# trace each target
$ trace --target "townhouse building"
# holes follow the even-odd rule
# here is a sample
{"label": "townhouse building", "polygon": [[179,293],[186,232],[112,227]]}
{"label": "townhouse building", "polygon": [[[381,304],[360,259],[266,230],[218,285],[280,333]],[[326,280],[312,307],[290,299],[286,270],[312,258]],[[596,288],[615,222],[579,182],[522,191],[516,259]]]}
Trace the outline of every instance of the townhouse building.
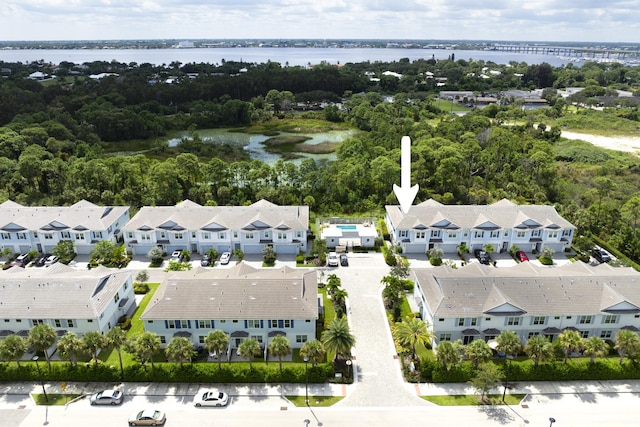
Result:
{"label": "townhouse building", "polygon": [[204,269],[199,267],[189,271],[169,272],[142,315],[145,331],[154,332],[160,337],[163,347],[174,337],[188,337],[197,348],[203,348],[206,336],[213,330],[222,330],[230,336],[229,348],[236,349],[244,339],[253,338],[265,349],[276,335],[287,336],[292,348],[300,348],[305,342],[315,339],[316,321],[319,315],[318,280],[317,271],[285,267],[277,269],[257,269],[242,262],[229,269]]}
{"label": "townhouse building", "polygon": [[491,244],[497,253],[507,251],[513,246],[517,246],[524,251],[539,252],[545,247],[561,252],[570,247],[575,233],[576,227],[559,215],[553,206],[541,205],[518,205],[505,199],[489,205],[444,205],[432,199],[411,207],[408,213],[402,212],[399,205],[387,205],[385,220],[392,242],[401,246],[403,253],[425,253],[432,248],[440,248],[446,253],[455,253],[461,244],[465,244],[469,250],[482,249],[486,245]]}
{"label": "townhouse building", "polygon": [[640,273],[631,268],[613,267],[605,263],[595,266],[577,262],[551,268],[524,262],[513,267],[501,268],[484,268],[480,263],[471,263],[459,269],[452,269],[446,266],[414,270],[415,280],[414,294],[423,319],[432,325],[435,336],[435,344],[460,339],[466,344],[476,339],[493,340],[503,331],[509,330],[517,333],[523,344],[533,335],[543,335],[553,341],[559,334],[568,329],[577,330],[583,338],[596,336],[606,340],[614,340],[616,332],[622,328],[640,332]]}
{"label": "townhouse building", "polygon": [[35,250],[41,253],[50,253],[57,244],[62,241],[72,241],[77,254],[89,254],[99,240],[108,240],[116,243],[120,235],[121,227],[129,221],[129,206],[99,206],[85,200],[82,200],[70,206],[24,206],[12,201],[6,201],[0,204],[0,245],[1,249],[9,248],[15,253],[24,253]]}
{"label": "townhouse building", "polygon": [[122,228],[125,243],[133,255],[145,255],[152,247],[160,247],[167,253],[177,250],[188,250],[194,253],[204,253],[213,248],[220,252],[237,250],[241,250],[246,254],[261,254],[265,246],[272,246],[277,254],[295,254],[306,251],[309,219],[309,206],[279,206],[265,200],[261,200],[248,206],[203,206],[186,199],[175,206],[145,206]]}
{"label": "townhouse building", "polygon": [[131,272],[100,267],[91,270],[74,269],[59,263],[47,268],[14,268],[0,273],[0,339],[15,334],[26,337],[33,326],[47,324],[54,328],[59,337],[68,332],[73,332],[80,337],[91,330],[105,333],[115,326],[121,316],[130,315],[136,307]]}

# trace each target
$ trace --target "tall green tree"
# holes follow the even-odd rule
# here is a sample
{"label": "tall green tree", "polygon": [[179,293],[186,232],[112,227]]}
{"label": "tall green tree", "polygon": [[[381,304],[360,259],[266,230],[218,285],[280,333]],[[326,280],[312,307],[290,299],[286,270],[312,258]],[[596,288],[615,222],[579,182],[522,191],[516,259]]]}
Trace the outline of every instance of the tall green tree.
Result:
{"label": "tall green tree", "polygon": [[553,349],[552,345],[547,338],[541,335],[535,335],[529,338],[524,348],[525,353],[534,361],[534,366],[538,366],[540,361],[541,362],[549,360],[553,357]]}
{"label": "tall green tree", "polygon": [[584,340],[582,347],[584,348],[584,353],[590,357],[590,364],[594,363],[596,357],[605,357],[608,352],[608,344],[601,338],[596,336],[592,336]]}
{"label": "tall green tree", "polygon": [[470,359],[474,367],[478,367],[480,363],[483,363],[490,359],[492,353],[491,349],[485,341],[481,340],[475,340],[465,346],[465,353],[466,357]]}
{"label": "tall green tree", "polygon": [[496,338],[497,344],[496,349],[501,352],[505,353],[506,356],[510,356],[515,357],[522,349],[522,345],[519,336],[513,331],[504,331]]}
{"label": "tall green tree", "polygon": [[621,365],[625,357],[632,357],[640,352],[640,338],[636,332],[622,329],[617,332],[615,338],[615,348],[620,356],[619,362]]}
{"label": "tall green tree", "polygon": [[436,361],[439,363],[448,371],[462,361],[464,348],[461,340],[454,341],[456,342],[444,341],[440,342],[436,348]]}
{"label": "tall green tree", "polygon": [[278,357],[279,363],[280,372],[282,372],[282,358],[286,356],[291,353],[291,349],[289,341],[285,336],[279,335],[272,339],[272,340],[269,344],[268,349],[271,354]]}
{"label": "tall green tree", "polygon": [[51,368],[49,355],[47,350],[55,343],[57,336],[55,330],[49,324],[40,324],[33,327],[29,332],[27,339],[28,345],[37,353],[43,352],[49,368]]}
{"label": "tall green tree", "polygon": [[566,363],[571,353],[579,351],[582,347],[583,343],[583,340],[579,333],[576,331],[568,329],[558,335],[558,341],[563,350],[564,356],[564,363]]}
{"label": "tall green tree", "polygon": [[96,366],[98,363],[98,355],[101,350],[107,346],[106,338],[100,332],[94,331],[86,332],[81,339],[84,346],[87,350],[91,356]]}
{"label": "tall green tree", "polygon": [[161,342],[159,337],[157,334],[150,332],[145,332],[136,338],[134,343],[134,347],[135,353],[139,356],[141,360],[143,365],[149,360],[153,369],[154,363],[153,358],[159,351],[161,347]]}
{"label": "tall green tree", "polygon": [[335,354],[335,359],[346,358],[350,357],[351,353],[351,349],[355,344],[356,340],[350,330],[346,317],[334,318],[329,324],[327,328],[321,335],[321,340],[326,350],[327,351]]}
{"label": "tall green tree", "polygon": [[16,361],[17,365],[20,366],[20,360],[26,352],[28,348],[27,341],[22,337],[18,335],[10,335],[0,341],[0,360],[7,361]]}
{"label": "tall green tree", "polygon": [[85,347],[82,341],[74,332],[69,331],[59,339],[57,345],[58,353],[62,359],[71,361],[70,362],[73,366],[77,366],[78,356],[85,351]]}
{"label": "tall green tree", "polygon": [[323,361],[326,353],[324,347],[321,341],[315,339],[310,341],[305,342],[299,351],[300,356],[308,358],[309,362],[314,366]]}
{"label": "tall green tree", "polygon": [[392,329],[393,334],[396,339],[401,345],[410,347],[412,352],[412,357],[415,361],[417,358],[417,354],[416,349],[418,345],[425,346],[430,345],[434,335],[430,327],[431,325],[416,317],[407,316],[402,322],[396,322]]}
{"label": "tall green tree", "polygon": [[191,361],[194,356],[196,352],[193,345],[189,339],[185,337],[173,337],[165,349],[165,353],[167,358],[170,362],[179,363],[182,368],[184,361]]}
{"label": "tall green tree", "polygon": [[122,357],[122,350],[126,344],[127,340],[126,332],[119,327],[120,326],[116,326],[110,330],[109,330],[105,336],[106,342],[107,347],[115,349],[118,355],[121,374],[122,378],[124,374],[123,362]]}
{"label": "tall green tree", "polygon": [[475,390],[481,394],[481,399],[484,400],[485,395],[489,393],[493,389],[497,387],[504,377],[503,373],[494,363],[482,363],[478,368],[475,375],[469,383]]}
{"label": "tall green tree", "polygon": [[223,352],[227,350],[229,342],[229,335],[221,330],[215,330],[209,332],[205,338],[204,343],[205,347],[210,354],[217,354],[218,366],[220,370],[221,367],[221,361]]}
{"label": "tall green tree", "polygon": [[252,370],[252,364],[253,358],[258,356],[262,352],[258,341],[252,338],[247,338],[242,341],[238,347],[238,354],[239,356],[248,360],[250,365],[250,370]]}

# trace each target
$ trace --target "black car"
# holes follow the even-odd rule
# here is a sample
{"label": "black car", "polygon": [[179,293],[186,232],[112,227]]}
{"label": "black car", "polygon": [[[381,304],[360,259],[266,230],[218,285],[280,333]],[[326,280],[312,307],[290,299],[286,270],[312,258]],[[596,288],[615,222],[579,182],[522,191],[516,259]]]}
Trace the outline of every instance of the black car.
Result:
{"label": "black car", "polygon": [[205,254],[202,257],[200,262],[201,266],[205,267],[210,266],[211,262],[211,258],[209,255]]}
{"label": "black car", "polygon": [[47,259],[48,258],[52,255],[50,254],[43,254],[36,259],[35,264],[36,267],[40,267],[44,266]]}
{"label": "black car", "polygon": [[342,266],[347,266],[349,265],[348,260],[348,258],[346,254],[341,254],[339,257],[341,267]]}
{"label": "black car", "polygon": [[602,263],[606,263],[611,261],[611,258],[609,254],[605,251],[597,248],[593,250],[592,254],[595,259],[599,262]]}
{"label": "black car", "polygon": [[490,259],[488,254],[486,251],[479,249],[475,249],[474,253],[476,257],[479,261],[480,263],[488,265],[490,264]]}

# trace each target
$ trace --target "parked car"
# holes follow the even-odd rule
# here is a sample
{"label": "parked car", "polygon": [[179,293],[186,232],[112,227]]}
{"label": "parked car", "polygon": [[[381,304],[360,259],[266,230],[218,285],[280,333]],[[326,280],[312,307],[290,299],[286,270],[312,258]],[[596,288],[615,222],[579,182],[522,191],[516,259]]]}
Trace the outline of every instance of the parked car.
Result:
{"label": "parked car", "polygon": [[593,258],[594,257],[598,262],[603,263],[607,263],[611,261],[611,257],[610,256],[605,250],[598,248],[597,248],[592,251]]}
{"label": "parked car", "polygon": [[200,262],[201,266],[206,267],[210,265],[211,263],[211,258],[209,255],[205,254],[203,256],[202,254],[201,260]]}
{"label": "parked car", "polygon": [[26,267],[27,264],[31,261],[31,257],[28,253],[24,253],[24,254],[19,255],[16,259],[11,262],[11,266]]}
{"label": "parked car", "polygon": [[46,260],[44,264],[47,267],[52,265],[58,262],[59,258],[58,257],[54,255],[50,255]]}
{"label": "parked car", "polygon": [[340,260],[340,265],[343,266],[347,266],[349,265],[348,260],[348,258],[346,254],[341,254],[339,258]]}
{"label": "parked car", "polygon": [[479,249],[475,249],[474,253],[479,262],[483,264],[489,265],[490,263],[490,259],[488,254],[486,251]]}
{"label": "parked car", "polygon": [[225,265],[229,264],[231,257],[231,253],[229,252],[223,252],[220,257],[220,264]]}
{"label": "parked car", "polygon": [[527,255],[524,251],[516,251],[515,254],[516,258],[520,261],[522,262],[529,261],[529,259]]}
{"label": "parked car", "polygon": [[217,391],[213,390],[207,390],[197,394],[194,399],[194,404],[196,407],[207,406],[216,406],[218,407],[227,405],[229,399],[227,393]]}
{"label": "parked car", "polygon": [[35,264],[36,267],[40,267],[44,266],[46,261],[51,255],[52,254],[42,254],[36,259]]}
{"label": "parked car", "polygon": [[337,267],[339,264],[338,256],[337,256],[336,252],[330,252],[327,259],[327,265],[331,267]]}
{"label": "parked car", "polygon": [[171,261],[180,262],[184,261],[183,260],[182,251],[180,250],[175,250],[171,255]]}
{"label": "parked car", "polygon": [[161,411],[152,409],[147,409],[140,411],[133,414],[129,417],[129,426],[136,426],[149,425],[153,426],[165,424],[166,418],[165,413]]}
{"label": "parked car", "polygon": [[91,405],[118,405],[122,403],[123,399],[123,393],[119,390],[104,390],[93,394],[90,397],[90,401]]}

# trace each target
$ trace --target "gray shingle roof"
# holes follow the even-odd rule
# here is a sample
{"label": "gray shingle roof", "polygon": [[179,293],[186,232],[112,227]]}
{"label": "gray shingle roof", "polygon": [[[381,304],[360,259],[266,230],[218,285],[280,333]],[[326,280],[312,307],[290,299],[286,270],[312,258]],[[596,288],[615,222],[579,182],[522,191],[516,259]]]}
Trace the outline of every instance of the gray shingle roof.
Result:
{"label": "gray shingle roof", "polygon": [[101,267],[90,270],[83,270],[73,269],[60,263],[47,268],[31,268],[23,269],[13,268],[0,273],[0,318],[23,319],[27,318],[48,319],[61,318],[68,319],[96,319],[113,300],[115,294],[129,277],[131,273],[123,270],[117,272]]}
{"label": "gray shingle roof", "polygon": [[428,227],[445,228],[456,228],[471,229],[475,227],[486,229],[493,229],[497,227],[505,229],[520,228],[530,228],[540,226],[553,229],[562,228],[575,228],[572,224],[559,215],[553,206],[541,205],[517,205],[505,199],[499,201],[490,205],[444,205],[431,199],[411,207],[408,214],[404,214],[398,205],[386,205],[386,211],[396,229],[414,229],[420,224]]}
{"label": "gray shingle roof", "polygon": [[279,206],[264,200],[259,201],[249,206],[202,206],[188,199],[174,206],[145,206],[123,227],[123,231],[130,231],[159,228],[164,224],[188,230],[205,229],[211,231],[250,229],[254,230],[284,226],[297,230],[307,230],[309,220],[309,206]]}
{"label": "gray shingle roof", "polygon": [[285,267],[277,269],[256,269],[242,262],[229,269],[204,269],[199,267],[190,271],[170,272],[155,294],[142,316],[142,320],[187,319],[313,319],[318,317],[317,288],[317,272],[313,270]]}
{"label": "gray shingle roof", "polygon": [[493,269],[482,268],[477,262],[458,269],[452,269],[445,266],[434,268],[413,270],[421,287],[430,310],[434,317],[461,317],[480,316],[484,314],[515,315],[526,313],[530,315],[588,314],[624,312],[640,312],[640,274],[631,268],[617,268],[604,264],[594,267],[578,261],[564,266],[552,268],[538,266],[533,263],[522,263],[513,267]]}
{"label": "gray shingle roof", "polygon": [[85,200],[82,200],[70,206],[23,206],[12,201],[6,201],[0,205],[0,229],[8,231],[22,231],[18,227],[24,230],[91,230],[105,230],[117,220],[130,207],[126,206],[107,207],[99,206]]}

